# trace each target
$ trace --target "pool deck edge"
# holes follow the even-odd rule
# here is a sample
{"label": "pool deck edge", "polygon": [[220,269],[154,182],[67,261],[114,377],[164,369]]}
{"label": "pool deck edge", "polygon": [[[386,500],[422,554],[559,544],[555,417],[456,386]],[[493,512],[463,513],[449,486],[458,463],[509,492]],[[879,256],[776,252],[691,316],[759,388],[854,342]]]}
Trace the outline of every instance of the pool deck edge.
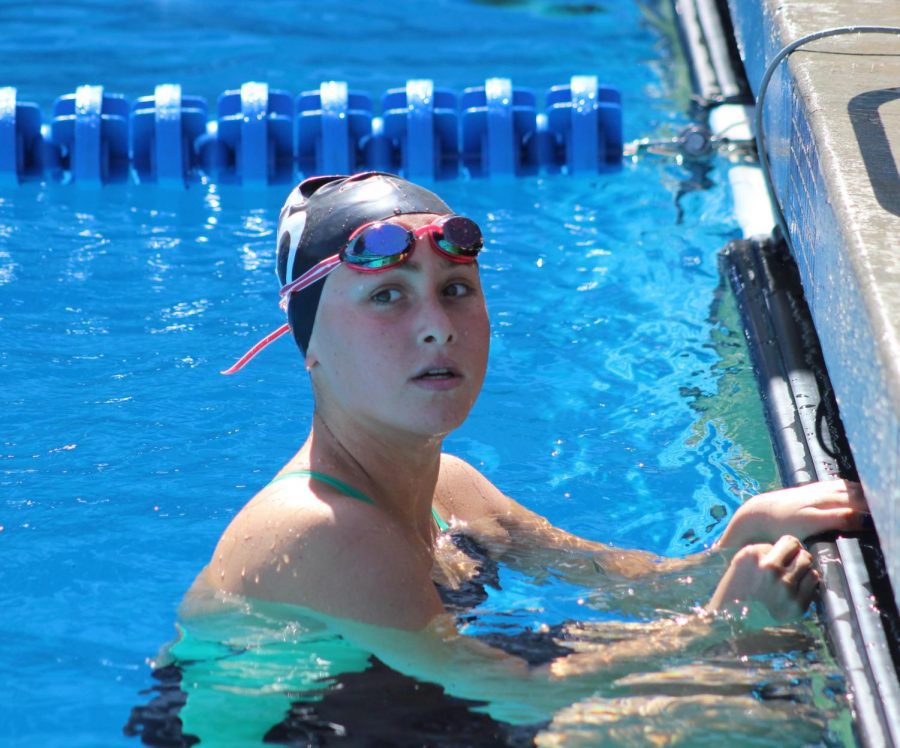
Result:
{"label": "pool deck edge", "polygon": [[[773,77],[764,103],[767,150],[778,195],[792,239],[793,250],[856,464],[867,494],[891,578],[895,581],[895,598],[900,598],[900,387],[900,172],[900,36],[855,34],[819,40],[797,50]],[[900,26],[900,4],[892,0],[728,0],[740,54],[755,95],[768,64],[785,45],[818,30],[848,25]]]}

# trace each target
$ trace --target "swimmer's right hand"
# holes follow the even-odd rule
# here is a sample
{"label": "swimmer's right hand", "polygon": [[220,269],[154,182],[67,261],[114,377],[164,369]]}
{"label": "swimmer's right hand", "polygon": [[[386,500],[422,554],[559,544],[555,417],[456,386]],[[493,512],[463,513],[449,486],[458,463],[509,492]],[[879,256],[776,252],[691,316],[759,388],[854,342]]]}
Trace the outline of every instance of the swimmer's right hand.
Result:
{"label": "swimmer's right hand", "polygon": [[805,612],[813,598],[819,579],[818,572],[813,568],[811,555],[796,537],[784,535],[773,544],[761,543],[746,546],[736,553],[707,606],[707,610],[714,612],[724,611],[752,600],[764,603],[774,619],[781,621],[791,619]]}

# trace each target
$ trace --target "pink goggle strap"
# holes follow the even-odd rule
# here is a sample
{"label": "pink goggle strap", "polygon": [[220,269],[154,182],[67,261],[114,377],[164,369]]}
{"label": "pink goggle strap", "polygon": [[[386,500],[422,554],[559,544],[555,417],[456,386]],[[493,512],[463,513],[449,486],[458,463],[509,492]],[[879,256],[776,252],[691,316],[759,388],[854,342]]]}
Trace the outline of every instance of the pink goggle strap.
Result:
{"label": "pink goggle strap", "polygon": [[[290,295],[300,291],[328,275],[341,263],[340,255],[334,255],[321,261],[293,281],[282,287],[279,292],[281,298],[280,305],[282,309],[286,310]],[[238,372],[261,351],[290,330],[289,324],[285,323],[259,341],[229,368],[220,372],[224,375],[230,375]]]}
{"label": "pink goggle strap", "polygon": [[318,281],[326,276],[340,265],[341,261],[341,257],[337,254],[322,260],[296,279],[287,284],[280,289],[279,294],[281,297],[280,306],[286,310],[287,304],[291,294],[298,292]]}
{"label": "pink goggle strap", "polygon": [[258,342],[237,361],[229,368],[220,372],[222,375],[230,375],[239,371],[263,349],[286,333],[290,330],[289,324],[285,323],[280,327],[266,336]]}

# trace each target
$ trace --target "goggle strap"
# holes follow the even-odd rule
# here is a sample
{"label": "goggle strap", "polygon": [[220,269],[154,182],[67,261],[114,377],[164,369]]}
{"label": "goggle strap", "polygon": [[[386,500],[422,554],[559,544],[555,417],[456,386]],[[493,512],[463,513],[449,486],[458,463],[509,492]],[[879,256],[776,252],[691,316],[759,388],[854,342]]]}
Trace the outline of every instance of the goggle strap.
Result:
{"label": "goggle strap", "polygon": [[284,286],[280,289],[279,294],[284,300],[291,294],[300,291],[324,277],[334,270],[341,262],[340,255],[336,254],[332,256],[324,259],[297,278]]}
{"label": "goggle strap", "polygon": [[227,369],[219,372],[224,375],[230,375],[239,371],[261,351],[273,342],[288,332],[291,327],[286,323],[266,336],[258,342],[234,364]]}
{"label": "goggle strap", "polygon": [[[296,279],[282,287],[279,293],[282,298],[281,305],[285,307],[291,294],[300,291],[328,275],[341,263],[340,255],[334,255],[321,261]],[[229,368],[220,372],[224,375],[230,375],[238,372],[261,351],[290,330],[289,324],[285,323],[257,343]]]}

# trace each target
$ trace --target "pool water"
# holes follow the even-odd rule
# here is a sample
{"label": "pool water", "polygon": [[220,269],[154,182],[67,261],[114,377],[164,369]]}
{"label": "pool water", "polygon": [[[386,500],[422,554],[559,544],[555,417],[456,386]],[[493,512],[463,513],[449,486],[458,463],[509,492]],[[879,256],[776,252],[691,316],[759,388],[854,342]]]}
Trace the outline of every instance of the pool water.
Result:
{"label": "pool water", "polygon": [[[0,604],[2,609],[0,745],[105,746],[138,742],[122,732],[133,709],[185,690],[152,677],[149,662],[174,634],[175,608],[229,520],[296,450],[309,429],[310,393],[300,357],[287,339],[270,348],[236,378],[220,377],[219,370],[280,322],[273,269],[274,226],[287,186],[253,190],[202,184],[183,192],[133,185],[100,189],[34,183],[0,192],[0,486]],[[723,167],[701,172],[646,159],[609,176],[441,183],[438,190],[455,209],[480,221],[488,240],[481,267],[493,324],[489,376],[473,415],[445,446],[482,469],[504,491],[569,531],[594,539],[677,556],[711,544],[743,497],[776,485],[774,464],[733,301],[721,287],[715,252],[737,235]],[[436,1],[424,15],[417,3],[399,0],[371,15],[349,1],[324,4],[171,2],[133,5],[96,1],[1,5],[4,80],[48,114],[54,97],[91,82],[135,98],[170,80],[209,98],[252,79],[297,93],[335,77],[375,96],[416,76],[456,90],[499,74],[540,91],[579,73],[593,73],[623,89],[626,139],[674,132],[684,121],[672,53],[654,19],[665,14],[665,4]],[[503,719],[502,700],[476,708],[371,664],[346,670],[363,701],[337,714],[364,713],[386,682],[400,694],[428,694],[427,712],[394,718],[391,744],[423,742],[422,713],[473,731],[443,744],[475,744],[475,733],[502,744],[587,745],[673,740],[686,745],[719,745],[725,735],[745,745],[840,744],[852,740],[842,683],[813,620],[767,632],[746,631],[664,662],[640,661],[552,717],[537,714],[531,728]],[[467,634],[554,631],[577,620],[603,627],[602,637],[629,623],[687,611],[708,596],[714,580],[700,579],[626,605],[629,589],[602,594],[546,578],[536,580],[500,567],[499,584],[472,614]],[[260,657],[234,667],[226,690],[247,692],[313,676],[292,666],[317,654],[317,631],[298,623],[290,632],[251,617],[243,619]],[[274,709],[283,721],[268,739],[301,745],[302,711],[282,692]],[[187,631],[214,662],[223,640],[240,652],[240,623],[229,636]],[[186,708],[201,738],[203,692]]]}

